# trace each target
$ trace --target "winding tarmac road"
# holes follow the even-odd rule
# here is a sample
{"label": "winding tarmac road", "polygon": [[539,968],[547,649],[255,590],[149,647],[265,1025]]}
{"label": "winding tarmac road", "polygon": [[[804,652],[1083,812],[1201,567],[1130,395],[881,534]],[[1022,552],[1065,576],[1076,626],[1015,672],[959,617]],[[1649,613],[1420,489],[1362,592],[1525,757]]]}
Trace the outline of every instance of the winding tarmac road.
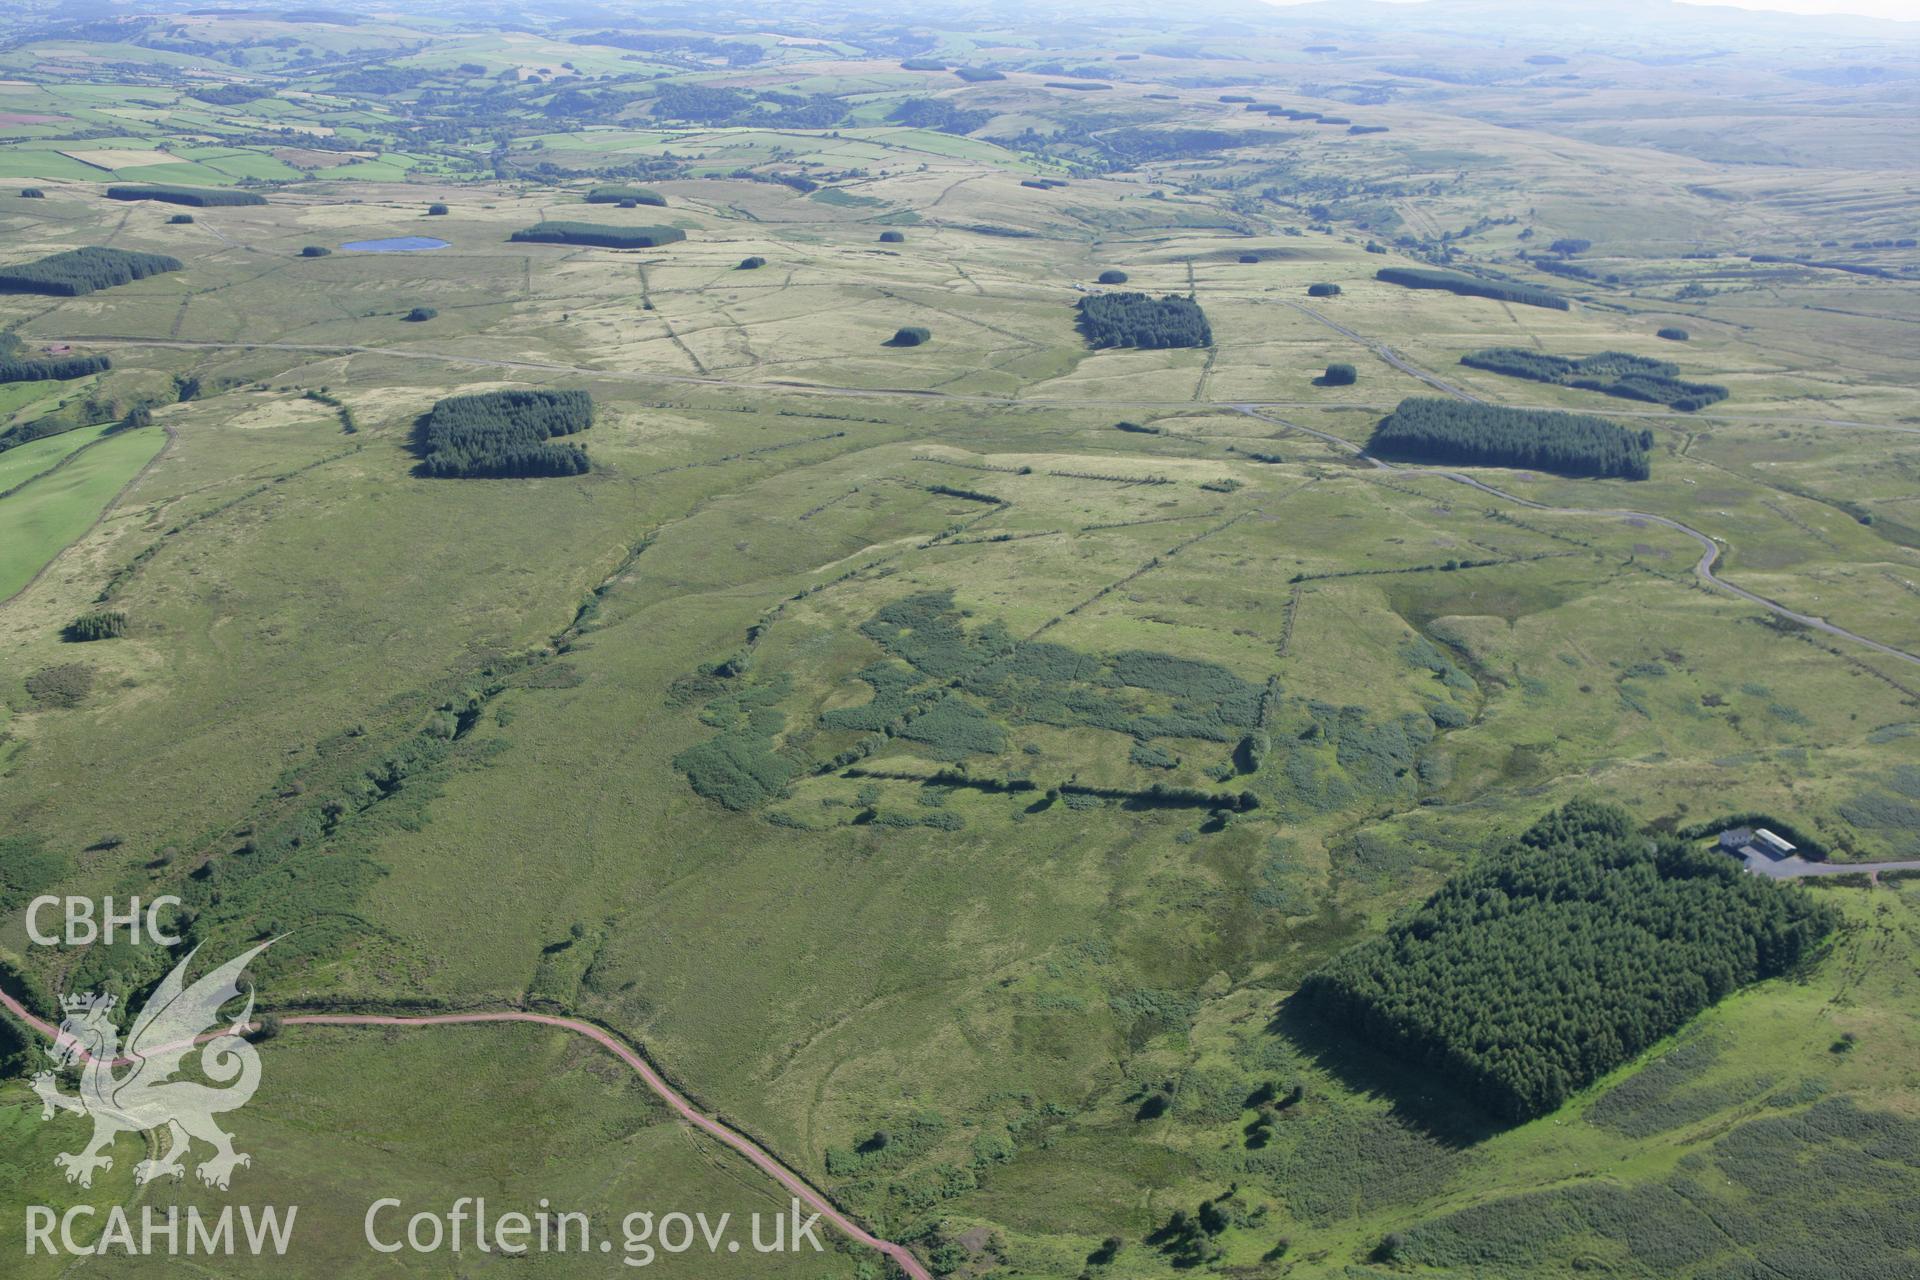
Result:
{"label": "winding tarmac road", "polygon": [[1337,333],[1363,346],[1388,365],[1449,396],[1473,403],[1490,403],[1483,398],[1412,364],[1387,345],[1376,341],[1301,304],[1280,299],[1282,305],[1310,318]]}
{"label": "winding tarmac road", "polygon": [[[519,1011],[499,1011],[412,1016],[373,1014],[292,1014],[281,1019],[284,1025],[407,1028],[486,1023],[527,1023],[558,1028],[590,1039],[620,1059],[684,1121],[734,1149],[853,1241],[887,1255],[913,1280],[933,1280],[927,1269],[905,1246],[874,1236],[758,1143],[703,1112],[665,1080],[638,1052],[601,1027],[577,1019]],[[859,388],[781,380],[743,381],[716,377],[584,368],[540,361],[444,354],[349,344],[251,343],[77,335],[55,340],[86,344],[194,349],[262,349],[324,355],[366,355],[617,380],[860,398],[909,398],[1005,406],[1073,406],[1196,407],[1193,401],[1055,400],[956,394],[905,388]],[[1274,417],[1264,409],[1295,406],[1289,402],[1245,401],[1218,405],[1314,438],[1387,471],[1437,476],[1525,508],[1544,513],[1647,521],[1686,535],[1702,548],[1694,573],[1709,586],[1799,624],[1917,666],[1920,656],[1802,613],[1718,577],[1714,570],[1722,549],[1712,536],[1670,517],[1632,510],[1559,507],[1527,499],[1454,470],[1390,463],[1341,437]],[[1444,394],[1469,402],[1486,403],[1481,397],[1412,364],[1390,348],[1295,302],[1281,303],[1367,348],[1383,362]],[[1920,429],[1844,420],[1694,414],[1687,419],[1772,422],[1867,428],[1920,434]],[[0,1005],[41,1035],[52,1038],[58,1030],[1,990]],[[1774,874],[1805,875],[1916,867],[1920,862],[1797,868]],[[1675,415],[1621,411],[1618,416],[1663,417]]]}
{"label": "winding tarmac road", "polygon": [[[415,1016],[338,1014],[291,1014],[280,1019],[283,1025],[402,1028],[481,1023],[527,1023],[559,1028],[588,1038],[618,1057],[683,1120],[734,1149],[853,1241],[883,1253],[913,1280],[933,1280],[930,1272],[906,1246],[879,1238],[858,1224],[818,1190],[751,1139],[701,1111],[668,1083],[639,1053],[602,1028],[577,1019],[519,1011],[498,1011]],[[36,1032],[52,1040],[59,1030],[30,1011],[11,995],[0,990],[0,1005]],[[199,1037],[200,1041],[214,1039],[218,1032]]]}
{"label": "winding tarmac road", "polygon": [[[1259,411],[1263,406],[1252,402],[1231,406],[1241,412],[1317,438],[1364,459],[1377,468],[1436,475],[1530,509],[1548,513],[1639,520],[1669,528],[1692,538],[1703,549],[1694,574],[1711,587],[1756,605],[1793,622],[1860,645],[1905,662],[1920,665],[1920,656],[1847,630],[1822,618],[1800,613],[1770,599],[1718,577],[1714,571],[1722,550],[1718,541],[1703,532],[1668,516],[1630,510],[1557,507],[1520,497],[1465,474],[1442,468],[1392,464],[1371,455],[1365,448],[1337,436],[1276,418]],[[1301,304],[1283,300],[1281,304],[1362,345],[1391,366],[1456,399],[1477,404],[1489,404],[1484,398],[1411,364],[1392,349]],[[1616,416],[1668,416],[1643,414],[1616,414]],[[1826,425],[1860,425],[1835,421]],[[1910,431],[1914,428],[1890,427],[1896,431]]]}
{"label": "winding tarmac road", "polygon": [[1763,856],[1750,856],[1742,859],[1750,872],[1773,879],[1791,879],[1852,874],[1863,874],[1876,878],[1881,872],[1904,871],[1920,871],[1920,860],[1891,861],[1871,863],[1827,863],[1811,862],[1795,856],[1774,860]]}
{"label": "winding tarmac road", "polygon": [[1722,548],[1712,536],[1674,519],[1658,514],[1618,508],[1559,507],[1527,499],[1459,472],[1443,468],[1390,463],[1371,454],[1362,446],[1338,436],[1272,416],[1252,402],[1230,406],[1247,415],[1316,438],[1368,462],[1376,468],[1403,474],[1432,475],[1449,480],[1522,507],[1543,513],[1644,521],[1680,532],[1698,543],[1703,550],[1694,574],[1714,588],[1758,606],[1778,616],[1912,664],[1920,666],[1920,655],[1865,637],[1819,617],[1803,614],[1717,576],[1714,571]]}

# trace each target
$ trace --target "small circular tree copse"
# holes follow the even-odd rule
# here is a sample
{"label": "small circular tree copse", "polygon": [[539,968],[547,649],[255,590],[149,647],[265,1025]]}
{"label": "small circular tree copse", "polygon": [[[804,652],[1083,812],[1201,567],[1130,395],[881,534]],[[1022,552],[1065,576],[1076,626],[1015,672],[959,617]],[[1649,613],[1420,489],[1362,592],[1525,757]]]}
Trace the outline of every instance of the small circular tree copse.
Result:
{"label": "small circular tree copse", "polygon": [[314,258],[329,256],[333,250],[323,246],[311,245],[303,247],[301,251],[301,257]]}
{"label": "small circular tree copse", "polygon": [[911,347],[924,344],[930,340],[931,334],[929,329],[917,326],[904,326],[899,328],[886,345],[896,347]]}
{"label": "small circular tree copse", "polygon": [[1322,298],[1339,296],[1342,291],[1339,285],[1325,282],[1311,284],[1308,289],[1309,297]]}
{"label": "small circular tree copse", "polygon": [[1127,283],[1130,278],[1126,272],[1116,269],[1103,270],[1098,276],[1097,282],[1104,285],[1117,285]]}
{"label": "small circular tree copse", "polygon": [[1353,385],[1357,380],[1357,372],[1354,366],[1348,363],[1330,363],[1322,376],[1318,381],[1320,385],[1331,386],[1340,386]]}
{"label": "small circular tree copse", "polygon": [[1258,264],[1261,260],[1259,255],[1255,254],[1241,254],[1238,259],[1240,264]]}
{"label": "small circular tree copse", "polygon": [[763,267],[766,263],[766,258],[756,255],[744,258],[738,265],[738,270],[753,270]]}
{"label": "small circular tree copse", "polygon": [[171,225],[178,225],[193,224],[195,220],[194,216],[190,214],[181,213],[170,216],[167,221]]}
{"label": "small circular tree copse", "polygon": [[22,189],[19,194],[21,198],[38,199],[44,199],[45,195],[44,190],[36,187],[28,187]]}
{"label": "small circular tree copse", "polygon": [[902,232],[894,230],[888,230],[880,233],[879,238],[880,243],[904,243],[906,238]]}
{"label": "small circular tree copse", "polygon": [[445,203],[436,202],[428,205],[427,214],[430,216],[443,216],[449,214],[449,208]]}
{"label": "small circular tree copse", "polygon": [[1668,340],[1684,342],[1689,340],[1690,336],[1687,330],[1674,327],[1663,327],[1657,331],[1657,337]]}
{"label": "small circular tree copse", "polygon": [[409,322],[422,322],[430,320],[437,316],[437,311],[429,307],[415,307],[403,318]]}

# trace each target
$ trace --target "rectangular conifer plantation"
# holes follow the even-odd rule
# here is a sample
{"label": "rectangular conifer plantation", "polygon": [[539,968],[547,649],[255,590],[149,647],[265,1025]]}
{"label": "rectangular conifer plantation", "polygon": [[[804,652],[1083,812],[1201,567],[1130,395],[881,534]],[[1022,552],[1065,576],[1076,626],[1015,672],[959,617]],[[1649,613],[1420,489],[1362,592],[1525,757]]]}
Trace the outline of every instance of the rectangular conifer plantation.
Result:
{"label": "rectangular conifer plantation", "polygon": [[1386,459],[1430,463],[1531,468],[1573,477],[1645,479],[1650,475],[1651,430],[1630,431],[1600,417],[1549,410],[1531,410],[1429,397],[1409,397],[1377,425],[1369,444],[1369,452]]}
{"label": "rectangular conifer plantation", "polygon": [[182,268],[182,262],[170,256],[89,245],[10,267],[0,267],[0,292],[73,297]]}
{"label": "rectangular conifer plantation", "polygon": [[421,422],[417,438],[422,456],[420,474],[435,478],[475,477],[498,478],[578,475],[590,469],[585,450],[574,444],[550,444],[551,439],[585,430],[592,424],[593,404],[584,390],[504,390],[446,398],[437,402]]}
{"label": "rectangular conifer plantation", "polygon": [[151,200],[195,207],[240,206],[263,205],[267,203],[264,197],[254,192],[220,189],[197,188],[164,184],[119,184],[108,187],[105,193],[108,198],[125,201]]}
{"label": "rectangular conifer plantation", "polygon": [[1157,299],[1141,292],[1117,292],[1085,296],[1078,303],[1078,326],[1089,346],[1095,349],[1119,347],[1148,348],[1205,347],[1212,344],[1211,328],[1201,307],[1191,298],[1171,294]]}
{"label": "rectangular conifer plantation", "polygon": [[1304,982],[1300,995],[1322,1018],[1355,1038],[1449,1081],[1494,1114],[1516,1122],[1554,1111],[1571,1096],[1743,986],[1790,972],[1838,925],[1838,914],[1800,889],[1752,875],[1730,858],[1640,830],[1624,810],[1600,803],[1575,802],[1548,816],[1500,852],[1454,876],[1415,913],[1391,926],[1384,937],[1352,948]]}
{"label": "rectangular conifer plantation", "polygon": [[622,249],[651,248],[685,240],[685,232],[677,228],[660,226],[625,227],[577,222],[548,220],[512,233],[510,240],[516,242],[571,244]]}

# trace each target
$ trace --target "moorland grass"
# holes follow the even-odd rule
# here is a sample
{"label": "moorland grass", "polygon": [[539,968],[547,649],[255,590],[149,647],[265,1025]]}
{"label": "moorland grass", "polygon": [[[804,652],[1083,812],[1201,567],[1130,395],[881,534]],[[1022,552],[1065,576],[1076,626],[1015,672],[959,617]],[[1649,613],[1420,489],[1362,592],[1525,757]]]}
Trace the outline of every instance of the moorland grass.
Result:
{"label": "moorland grass", "polygon": [[[1711,1066],[1634,1109],[1673,1123],[1650,1142],[1583,1114],[1644,1066],[1629,1062],[1546,1122],[1474,1129],[1421,1102],[1432,1080],[1275,1015],[1278,996],[1551,805],[1596,792],[1682,826],[1725,809],[1773,810],[1866,852],[1897,837],[1888,818],[1910,675],[1870,654],[1854,664],[1692,584],[1693,545],[1659,526],[1523,511],[1432,477],[1371,475],[1312,438],[1228,412],[1362,349],[1271,299],[1342,279],[1341,324],[1487,396],[1577,408],[1580,390],[1445,372],[1481,347],[1646,352],[1654,325],[1678,322],[1763,425],[1710,417],[1655,431],[1660,464],[1630,505],[1709,524],[1730,546],[1728,576],[1878,634],[1913,628],[1912,595],[1883,575],[1908,496],[1897,434],[1799,425],[1808,414],[1891,424],[1905,413],[1895,330],[1872,278],[1780,267],[1767,287],[1668,304],[1681,278],[1732,266],[1658,257],[1658,244],[1696,236],[1689,194],[1608,221],[1626,262],[1651,245],[1641,282],[1574,316],[1371,283],[1378,256],[1341,238],[1362,215],[1393,264],[1387,207],[1329,208],[1331,234],[1276,218],[1268,267],[1246,273],[1244,216],[1186,177],[1252,177],[1245,154],[1075,182],[1070,201],[1014,187],[1031,165],[980,139],[897,127],[673,136],[614,129],[550,134],[546,159],[587,168],[692,154],[691,241],[627,262],[508,244],[555,189],[463,185],[460,217],[492,228],[456,256],[316,263],[288,290],[286,253],[356,221],[405,170],[383,161],[327,169],[329,194],[216,215],[274,253],[197,258],[190,306],[163,287],[103,293],[81,307],[10,303],[24,333],[370,345],[604,370],[594,472],[563,483],[431,485],[409,478],[408,422],[475,379],[523,375],[384,355],[147,348],[81,387],[120,408],[191,373],[204,384],[163,467],[7,613],[4,666],[26,675],[82,656],[100,672],[82,709],[41,711],[15,691],[0,818],[63,852],[125,834],[58,875],[61,892],[175,888],[206,858],[247,907],[217,934],[233,941],[305,910],[361,923],[270,974],[274,998],[571,1003],[619,1028],[884,1232],[976,1267],[965,1232],[984,1224],[1021,1270],[1076,1276],[1111,1235],[1116,1277],[1167,1273],[1174,1258],[1146,1237],[1234,1191],[1220,1261],[1246,1269],[1359,1267],[1388,1234],[1545,1187],[1656,1188],[1578,1238],[1539,1232],[1535,1260],[1458,1263],[1559,1280],[1588,1252],[1656,1274],[1747,1264],[1769,1244],[1728,1188],[1725,1254],[1694,1263],[1659,1252],[1670,1172],[1754,1116],[1799,1115],[1815,1085],[1883,1113],[1910,1061],[1911,886],[1822,890],[1854,924],[1800,982],[1747,987],[1699,1018],[1724,1049]],[[1566,192],[1552,218],[1592,216],[1584,155],[1503,129],[1457,138],[1438,107],[1386,154],[1336,128],[1290,142],[1305,180],[1398,181],[1409,161],[1467,175],[1427,208],[1463,258],[1511,255],[1527,206],[1482,184],[1523,174]],[[415,1083],[400,1040],[360,1057],[327,1057],[288,1105],[254,1171],[317,1170],[357,1188],[375,1173],[452,1198],[423,1168],[462,1154],[418,1125],[341,1167],[298,1133],[358,1127]],[[1217,338],[1213,350],[1087,350],[1060,300],[1119,254],[1087,250],[1089,225],[1121,238],[1139,287],[1194,292]],[[785,680],[768,755],[801,764],[778,797],[736,811],[699,794],[672,761],[720,733],[700,715],[726,688]],[[966,638],[996,627],[1020,647],[989,695],[922,675],[858,629],[902,597],[946,590]],[[461,761],[402,779],[419,800],[327,845],[275,846],[281,822],[447,717]],[[420,1049],[437,1080],[473,1078],[475,1148],[510,1143],[537,1107],[570,1116],[607,1092],[527,1096],[519,1044],[475,1036],[475,1051]],[[801,200],[771,176],[779,147],[922,222],[911,253],[876,252],[870,207]],[[684,1139],[595,1113],[620,1146],[627,1205],[686,1177]],[[1415,379],[1369,361],[1359,402],[1281,415],[1356,443]],[[1184,667],[1160,689],[1108,682],[1122,653],[1207,664],[1253,688],[1254,729]],[[878,666],[945,711],[919,739],[834,722],[879,700]],[[466,677],[497,654],[541,647],[580,622],[565,660],[472,706]],[[380,868],[349,901],[237,877],[251,838],[289,875]],[[59,633],[128,564],[113,605],[140,624],[127,640],[72,649]],[[28,212],[72,216],[70,243],[103,242],[123,212],[72,187]],[[788,395],[782,380],[1007,396],[1010,404]],[[842,1176],[825,1158],[940,1117],[930,1142]],[[1558,506],[1620,505],[1593,480],[1507,476],[1501,483]],[[288,1192],[349,1241],[365,1208],[289,1172]],[[68,1195],[45,1138],[22,1141],[22,1199]],[[1256,810],[1135,802],[1156,780],[1179,792],[1256,793]],[[675,681],[748,649],[747,669],[675,705]],[[941,339],[906,358],[878,345],[902,319],[932,322]],[[1858,1161],[1854,1145],[1790,1133],[1767,1148]],[[865,87],[877,120],[925,85]],[[415,304],[439,310],[432,326],[368,331]],[[602,48],[571,46],[582,68],[629,71]],[[353,440],[308,386],[355,407]],[[1005,498],[994,507],[928,491],[939,482]],[[605,1181],[564,1144],[546,1165]],[[1653,171],[1621,147],[1616,187]],[[1859,1162],[1890,1198],[1908,1174]],[[1214,736],[1135,736],[1142,719]],[[753,387],[640,382],[702,373]],[[750,248],[782,269],[732,275]],[[855,765],[815,771],[881,735]],[[131,1196],[125,1159],[102,1187]],[[82,167],[53,153],[3,163]],[[1166,476],[1153,487],[1078,477]]]}

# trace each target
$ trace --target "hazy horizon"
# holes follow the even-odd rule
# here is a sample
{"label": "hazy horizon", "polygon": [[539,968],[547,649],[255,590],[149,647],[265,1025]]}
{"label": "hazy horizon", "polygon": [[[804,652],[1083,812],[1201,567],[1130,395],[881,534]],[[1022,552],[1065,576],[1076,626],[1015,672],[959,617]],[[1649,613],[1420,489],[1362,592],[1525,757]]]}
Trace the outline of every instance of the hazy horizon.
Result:
{"label": "hazy horizon", "polygon": [[[1729,8],[1755,12],[1778,13],[1802,16],[1862,17],[1904,22],[1920,22],[1920,0],[1673,0],[1674,4],[1698,8]],[[1315,3],[1319,0],[1265,0],[1269,5],[1286,8]],[[1434,0],[1381,0],[1385,3],[1416,5],[1431,3]],[[1612,7],[1604,0],[1593,0],[1591,7],[1602,9]]]}

